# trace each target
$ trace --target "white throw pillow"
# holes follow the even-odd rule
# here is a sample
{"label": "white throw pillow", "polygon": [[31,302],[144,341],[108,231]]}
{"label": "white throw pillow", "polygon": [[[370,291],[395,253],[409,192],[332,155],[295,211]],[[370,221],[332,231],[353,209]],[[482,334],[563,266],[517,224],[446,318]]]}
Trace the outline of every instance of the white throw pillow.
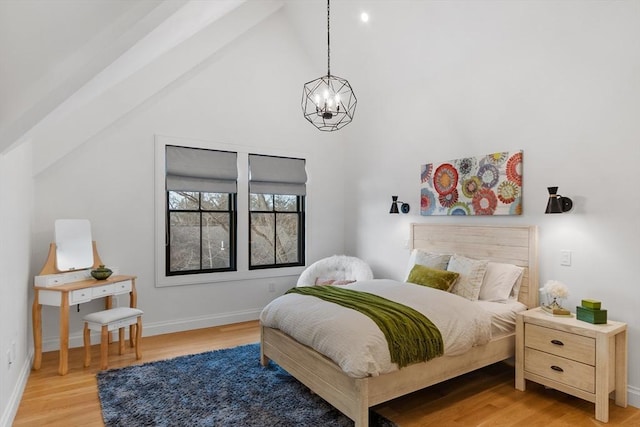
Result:
{"label": "white throw pillow", "polygon": [[423,250],[424,249],[413,249],[410,256],[408,263],[404,281],[406,282],[412,269],[416,264],[439,270],[446,270],[451,255],[435,253]]}
{"label": "white throw pillow", "polygon": [[517,301],[519,297],[519,291],[523,280],[524,274],[524,270],[523,268],[523,273],[518,277],[511,291],[509,299],[511,300],[515,300]]}
{"label": "white throw pillow", "polygon": [[459,273],[459,279],[454,285],[450,292],[468,299],[472,301],[477,301],[479,295],[483,279],[487,268],[488,260],[477,260],[454,254],[448,262],[447,270]]}
{"label": "white throw pillow", "polygon": [[487,301],[502,302],[506,302],[509,298],[516,283],[523,273],[523,268],[512,264],[488,262],[486,272],[484,276],[478,299]]}

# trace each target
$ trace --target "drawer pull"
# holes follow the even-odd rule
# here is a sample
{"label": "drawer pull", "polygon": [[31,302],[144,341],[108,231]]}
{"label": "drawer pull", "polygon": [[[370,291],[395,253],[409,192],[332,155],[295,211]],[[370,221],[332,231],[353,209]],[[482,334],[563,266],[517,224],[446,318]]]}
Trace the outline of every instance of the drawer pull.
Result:
{"label": "drawer pull", "polygon": [[560,346],[563,346],[564,344],[563,342],[559,340],[554,339],[550,341],[552,344]]}
{"label": "drawer pull", "polygon": [[551,369],[558,372],[564,372],[562,368],[558,366],[554,365],[553,366],[552,364]]}

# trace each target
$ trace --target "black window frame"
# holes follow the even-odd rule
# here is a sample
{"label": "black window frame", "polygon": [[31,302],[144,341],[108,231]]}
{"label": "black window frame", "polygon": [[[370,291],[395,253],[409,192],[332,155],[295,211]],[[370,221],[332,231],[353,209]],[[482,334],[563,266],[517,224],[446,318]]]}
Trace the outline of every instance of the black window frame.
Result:
{"label": "black window frame", "polygon": [[[305,266],[305,238],[306,234],[305,211],[305,196],[301,195],[289,195],[296,196],[297,208],[295,212],[291,211],[277,211],[275,202],[272,205],[272,210],[251,210],[251,195],[256,193],[249,193],[248,214],[248,238],[249,242],[248,249],[248,266],[249,270],[255,270]],[[297,244],[298,256],[298,262],[292,263],[278,263],[270,264],[252,265],[252,242],[251,238],[252,234],[252,214],[270,214],[274,215],[274,242],[276,241],[275,236],[277,233],[277,215],[280,214],[292,215],[297,214],[298,218],[298,240]],[[276,252],[274,247],[274,263]],[[275,198],[276,194],[269,194]]]}
{"label": "black window frame", "polygon": [[[170,209],[169,202],[169,193],[176,190],[166,190],[165,195],[166,199],[165,203],[166,211],[165,229],[166,233],[165,258],[165,272],[166,276],[180,276],[196,274],[202,274],[222,272],[237,271],[237,193],[219,193],[222,194],[228,194],[228,205],[227,210],[202,210],[202,193],[208,192],[196,191],[183,191],[186,192],[199,193],[199,198],[198,209]],[[188,212],[200,214],[200,267],[202,267],[202,213],[221,212],[229,213],[230,222],[229,227],[229,267],[191,270],[170,271],[171,247],[170,241],[171,229],[170,212]]]}

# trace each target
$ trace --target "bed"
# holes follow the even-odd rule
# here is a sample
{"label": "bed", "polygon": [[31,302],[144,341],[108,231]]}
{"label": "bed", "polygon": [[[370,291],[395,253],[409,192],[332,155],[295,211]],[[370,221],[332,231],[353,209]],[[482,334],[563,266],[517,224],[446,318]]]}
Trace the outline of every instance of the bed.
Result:
{"label": "bed", "polygon": [[[369,408],[384,402],[477,369],[513,357],[515,353],[515,332],[500,334],[486,344],[473,347],[464,353],[453,356],[446,355],[375,376],[355,377],[344,372],[335,362],[306,345],[302,344],[279,329],[261,324],[261,364],[266,365],[271,359],[355,422],[356,427],[368,427]],[[538,306],[537,247],[537,231],[535,226],[449,225],[416,223],[410,225],[410,249],[418,248],[437,253],[457,254],[471,258],[518,265],[524,269],[517,300],[529,308]]]}

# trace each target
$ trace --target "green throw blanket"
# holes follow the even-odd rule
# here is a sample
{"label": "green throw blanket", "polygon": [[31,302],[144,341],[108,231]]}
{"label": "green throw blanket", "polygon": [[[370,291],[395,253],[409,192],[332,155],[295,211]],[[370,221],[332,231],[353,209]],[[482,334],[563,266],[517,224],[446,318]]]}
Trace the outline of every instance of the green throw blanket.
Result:
{"label": "green throw blanket", "polygon": [[286,292],[313,296],[352,309],[356,310],[372,319],[378,326],[386,338],[392,361],[402,367],[414,363],[426,361],[443,354],[444,348],[443,340],[440,331],[427,317],[415,310],[402,304],[387,299],[374,294],[331,286],[310,286],[293,288]]}

